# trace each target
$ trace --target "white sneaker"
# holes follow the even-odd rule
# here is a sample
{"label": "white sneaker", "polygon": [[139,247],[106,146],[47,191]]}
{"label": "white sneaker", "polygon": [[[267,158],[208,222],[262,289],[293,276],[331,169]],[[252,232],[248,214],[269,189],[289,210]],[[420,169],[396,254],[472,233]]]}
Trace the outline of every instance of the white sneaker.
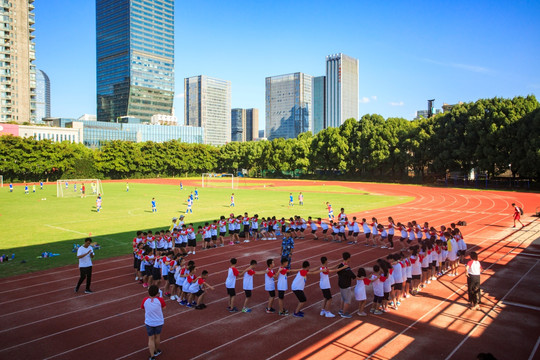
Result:
{"label": "white sneaker", "polygon": [[192,252],[192,251],[188,251],[188,255],[193,253]]}
{"label": "white sneaker", "polygon": [[135,280],[136,281],[140,280],[139,279],[136,275]]}
{"label": "white sneaker", "polygon": [[248,239],[244,240],[244,243],[249,243],[250,241],[251,240],[246,240]]}
{"label": "white sneaker", "polygon": [[195,254],[196,253],[194,249],[193,254]]}
{"label": "white sneaker", "polygon": [[326,315],[326,311],[325,310],[321,310],[320,315],[321,316],[325,316]]}
{"label": "white sneaker", "polygon": [[334,318],[335,316],[336,315],[331,312],[326,312],[325,317],[328,318]]}
{"label": "white sneaker", "polygon": [[174,295],[173,295],[169,298],[172,300],[176,300],[176,296]]}
{"label": "white sneaker", "polygon": [[272,240],[277,240],[277,238],[275,237],[273,237]]}

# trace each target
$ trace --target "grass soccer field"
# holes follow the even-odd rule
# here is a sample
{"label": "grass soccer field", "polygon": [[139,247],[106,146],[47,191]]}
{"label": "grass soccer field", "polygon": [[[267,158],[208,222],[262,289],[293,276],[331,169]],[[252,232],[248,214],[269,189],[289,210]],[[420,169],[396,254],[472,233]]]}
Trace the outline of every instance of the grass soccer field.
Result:
{"label": "grass soccer field", "polygon": [[[35,193],[24,194],[24,187],[16,186],[11,194],[6,186],[0,191],[0,221],[6,231],[0,247],[0,255],[15,256],[14,260],[0,264],[0,278],[23,273],[76,263],[75,256],[72,252],[73,244],[82,244],[84,238],[89,236],[103,247],[95,253],[98,259],[130,253],[132,240],[137,230],[154,230],[168,229],[173,218],[185,213],[187,196],[194,190],[195,186],[184,186],[182,191],[178,185],[166,185],[131,182],[127,193],[125,182],[105,182],[103,186],[103,207],[100,213],[96,212],[96,196],[61,198],[56,198],[56,185],[45,185],[44,190],[37,189]],[[325,204],[326,200],[332,204],[336,215],[343,206],[349,214],[409,202],[413,197],[372,195],[347,187],[332,185],[282,187],[273,185],[271,180],[255,188],[240,187],[234,190],[225,187],[199,188],[199,200],[194,201],[193,214],[186,215],[186,223],[194,223],[195,227],[202,222],[218,219],[221,214],[228,217],[230,213],[241,214],[247,212],[251,215],[256,213],[261,217],[273,216],[288,218],[295,215],[325,218],[327,214]],[[38,259],[42,252],[58,253],[56,257]],[[297,200],[299,191],[304,193],[304,206],[298,206]],[[229,208],[231,192],[235,193],[236,208]],[[289,195],[292,191],[296,206],[288,207]],[[151,211],[151,199],[156,198],[157,214]]]}

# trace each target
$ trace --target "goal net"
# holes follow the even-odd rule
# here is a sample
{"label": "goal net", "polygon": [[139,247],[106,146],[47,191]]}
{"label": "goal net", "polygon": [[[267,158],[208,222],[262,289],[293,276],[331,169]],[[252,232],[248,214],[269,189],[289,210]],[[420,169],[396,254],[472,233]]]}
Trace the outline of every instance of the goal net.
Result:
{"label": "goal net", "polygon": [[201,181],[201,187],[216,187],[236,189],[238,188],[238,177],[236,177],[232,174],[218,173],[203,173]]}
{"label": "goal net", "polygon": [[57,197],[83,197],[83,184],[85,189],[84,196],[96,196],[103,193],[102,182],[98,179],[64,179],[60,180],[57,180]]}

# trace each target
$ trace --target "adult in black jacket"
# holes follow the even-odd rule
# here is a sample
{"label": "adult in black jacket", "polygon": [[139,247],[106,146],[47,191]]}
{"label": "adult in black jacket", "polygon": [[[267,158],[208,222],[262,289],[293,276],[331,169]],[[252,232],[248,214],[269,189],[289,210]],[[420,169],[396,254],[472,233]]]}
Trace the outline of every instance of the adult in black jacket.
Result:
{"label": "adult in black jacket", "polygon": [[352,282],[356,277],[356,276],[349,266],[350,257],[351,257],[350,253],[344,252],[342,255],[343,261],[337,266],[338,272],[338,285],[340,289],[341,295],[341,304],[339,312],[340,316],[344,318],[351,318],[351,316],[348,312],[348,309],[351,303],[353,295],[352,286]]}

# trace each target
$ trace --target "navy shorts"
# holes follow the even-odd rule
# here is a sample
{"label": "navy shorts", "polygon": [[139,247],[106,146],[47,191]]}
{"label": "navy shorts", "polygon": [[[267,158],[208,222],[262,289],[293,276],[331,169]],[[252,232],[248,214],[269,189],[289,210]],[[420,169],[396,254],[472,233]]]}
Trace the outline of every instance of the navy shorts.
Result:
{"label": "navy shorts", "polygon": [[252,290],[244,290],[246,298],[250,298],[252,295]]}
{"label": "navy shorts", "polygon": [[331,298],[332,300],[331,290],[329,289],[321,289],[323,294],[324,299],[330,300]]}
{"label": "navy shorts", "polygon": [[235,290],[235,288],[227,288],[227,294],[232,297],[233,296],[235,296],[236,295]]}
{"label": "navy shorts", "polygon": [[159,335],[161,333],[163,325],[157,326],[152,326],[144,325],[146,326],[146,330],[149,337],[150,336]]}
{"label": "navy shorts", "polygon": [[296,296],[300,303],[306,302],[307,299],[303,290],[293,290],[293,292]]}
{"label": "navy shorts", "polygon": [[283,300],[284,298],[285,291],[281,290],[279,290],[278,293],[278,298]]}
{"label": "navy shorts", "polygon": [[273,298],[275,297],[275,290],[270,290],[272,291],[268,291],[269,296]]}
{"label": "navy shorts", "polygon": [[381,296],[374,295],[373,303],[376,303],[381,304],[383,299],[383,297]]}

